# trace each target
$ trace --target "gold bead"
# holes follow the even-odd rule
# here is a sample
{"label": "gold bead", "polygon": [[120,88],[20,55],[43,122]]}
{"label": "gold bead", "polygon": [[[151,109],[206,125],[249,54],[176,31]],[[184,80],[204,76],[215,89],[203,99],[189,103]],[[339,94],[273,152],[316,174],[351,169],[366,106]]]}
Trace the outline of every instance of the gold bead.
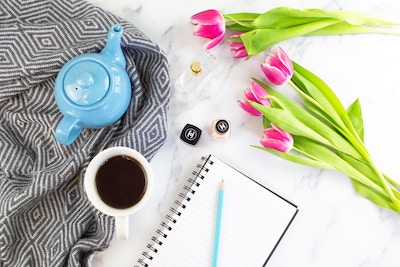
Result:
{"label": "gold bead", "polygon": [[196,61],[197,62],[193,62],[190,66],[190,69],[193,75],[199,75],[202,71],[202,64],[200,62]]}

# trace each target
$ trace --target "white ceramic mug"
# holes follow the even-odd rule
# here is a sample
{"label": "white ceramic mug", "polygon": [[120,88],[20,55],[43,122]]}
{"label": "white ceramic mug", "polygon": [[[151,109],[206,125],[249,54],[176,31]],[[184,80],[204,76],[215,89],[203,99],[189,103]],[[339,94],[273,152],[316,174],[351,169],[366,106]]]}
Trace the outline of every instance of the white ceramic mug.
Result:
{"label": "white ceramic mug", "polygon": [[[115,219],[115,227],[117,239],[127,239],[129,236],[129,216],[139,210],[145,205],[149,198],[153,187],[153,173],[150,165],[146,158],[136,150],[126,147],[110,147],[100,152],[90,161],[84,177],[84,187],[89,200],[93,205],[93,206],[106,215],[113,216]],[[141,165],[141,166],[146,178],[146,188],[141,198],[137,203],[130,207],[121,209],[112,207],[104,202],[99,194],[96,184],[96,177],[99,169],[107,160],[118,156],[125,156],[134,160]]]}

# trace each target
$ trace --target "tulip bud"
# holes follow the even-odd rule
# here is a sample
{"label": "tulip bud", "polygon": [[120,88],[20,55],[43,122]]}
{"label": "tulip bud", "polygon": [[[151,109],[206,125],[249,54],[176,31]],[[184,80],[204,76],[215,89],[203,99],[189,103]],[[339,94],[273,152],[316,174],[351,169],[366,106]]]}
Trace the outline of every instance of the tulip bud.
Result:
{"label": "tulip bud", "polygon": [[252,82],[249,87],[244,90],[245,97],[246,98],[242,100],[238,100],[238,102],[242,109],[250,114],[254,116],[260,116],[263,114],[248,103],[248,101],[251,101],[256,102],[265,106],[269,106],[270,104],[270,100],[264,97],[270,94],[261,86],[257,83],[256,82]]}
{"label": "tulip bud", "polygon": [[264,129],[264,133],[263,137],[260,142],[264,147],[274,149],[283,152],[287,152],[291,150],[293,146],[294,142],[294,140],[291,134],[283,130],[271,123],[271,128]]}
{"label": "tulip bud", "polygon": [[194,31],[194,35],[209,39],[212,40],[206,44],[206,49],[210,49],[221,42],[223,40],[225,33],[225,21],[222,13],[218,10],[210,9],[196,14],[191,17],[191,22],[195,27]]}
{"label": "tulip bud", "polygon": [[238,33],[234,34],[229,37],[230,42],[230,49],[235,59],[236,58],[241,58],[249,56],[244,45],[243,42],[240,41],[240,35],[243,33]]}
{"label": "tulip bud", "polygon": [[285,83],[290,80],[293,74],[294,70],[293,63],[283,49],[279,47],[279,48],[273,50],[267,57],[265,61],[261,66],[262,70],[270,82],[276,85],[281,85]]}

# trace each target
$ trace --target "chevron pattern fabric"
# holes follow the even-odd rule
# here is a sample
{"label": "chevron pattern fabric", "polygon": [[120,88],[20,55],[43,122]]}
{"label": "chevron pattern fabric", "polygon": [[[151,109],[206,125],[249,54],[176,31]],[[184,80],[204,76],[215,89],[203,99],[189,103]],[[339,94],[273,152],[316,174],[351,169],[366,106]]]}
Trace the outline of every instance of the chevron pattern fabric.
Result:
{"label": "chevron pattern fabric", "polygon": [[[0,267],[87,266],[94,252],[104,250],[113,237],[114,220],[94,209],[86,198],[83,188],[83,176],[90,159],[97,153],[107,147],[120,145],[134,148],[150,160],[165,141],[167,129],[167,111],[170,94],[170,84],[167,60],[161,49],[132,24],[82,0],[3,0],[0,6]],[[116,23],[123,25],[122,48],[127,61],[127,70],[131,80],[133,97],[127,111],[119,121],[108,127],[100,129],[84,129],[71,146],[63,146],[55,141],[54,131],[62,116],[55,103],[53,87],[56,75],[67,61],[82,53],[99,52],[105,45],[109,28]]]}

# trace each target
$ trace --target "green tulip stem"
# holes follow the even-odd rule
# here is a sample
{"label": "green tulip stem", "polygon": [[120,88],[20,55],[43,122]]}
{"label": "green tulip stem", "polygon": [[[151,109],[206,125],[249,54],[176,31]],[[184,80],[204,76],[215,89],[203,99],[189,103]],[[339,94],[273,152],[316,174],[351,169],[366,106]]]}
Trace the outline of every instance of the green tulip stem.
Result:
{"label": "green tulip stem", "polygon": [[300,149],[295,146],[293,146],[291,150],[298,153],[303,155],[315,161],[320,162],[324,162],[322,161],[318,158]]}
{"label": "green tulip stem", "polygon": [[291,80],[289,80],[288,83],[298,94],[304,98],[309,101],[322,110],[323,110],[323,108],[315,99],[308,95],[303,91]]}
{"label": "green tulip stem", "polygon": [[[388,182],[383,175],[376,167],[371,158],[369,157],[368,161],[369,165],[373,171],[374,171],[381,182],[384,189],[387,193],[389,197],[392,201],[395,206],[396,204],[398,201],[388,183]],[[399,209],[398,211],[400,211]]]}
{"label": "green tulip stem", "polygon": [[261,98],[268,99],[272,102],[273,101],[276,103],[272,104],[271,102],[271,106],[276,107],[281,107],[283,106],[280,100],[278,100],[280,99],[276,97],[271,95],[266,95]]}
{"label": "green tulip stem", "polygon": [[400,189],[400,183],[396,180],[393,179],[389,176],[384,173],[381,174],[385,177],[385,179],[389,181],[390,185],[391,183],[395,189]]}

